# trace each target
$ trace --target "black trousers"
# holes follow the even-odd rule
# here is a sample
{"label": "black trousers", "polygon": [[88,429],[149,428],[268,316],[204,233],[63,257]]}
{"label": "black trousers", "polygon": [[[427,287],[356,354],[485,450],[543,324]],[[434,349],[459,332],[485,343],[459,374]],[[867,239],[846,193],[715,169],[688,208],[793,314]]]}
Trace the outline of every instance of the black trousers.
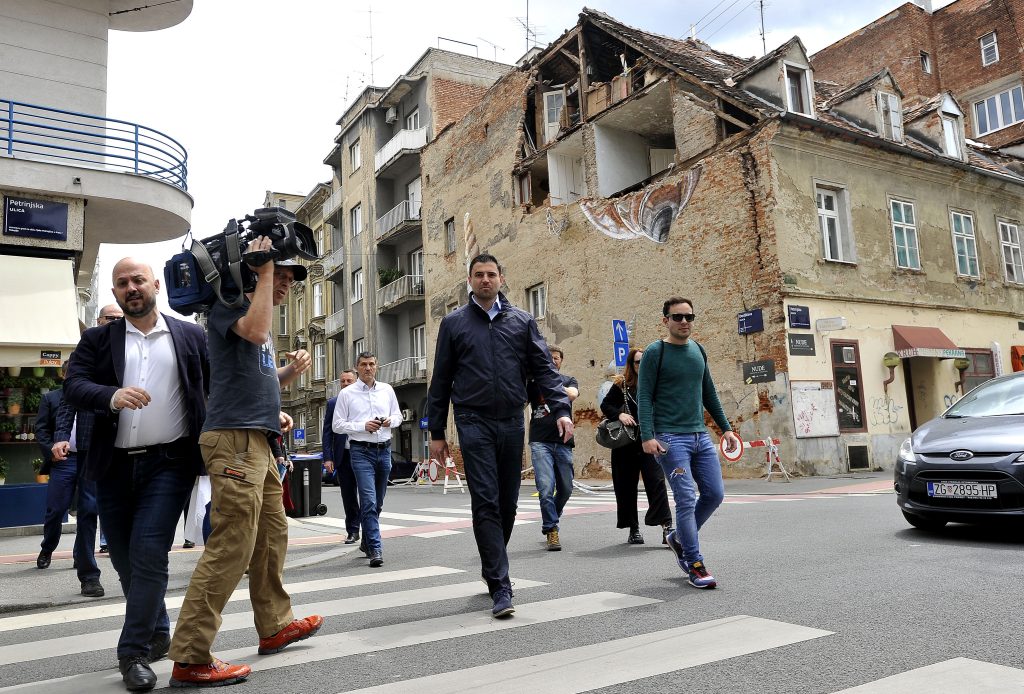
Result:
{"label": "black trousers", "polygon": [[612,469],[612,477],[617,506],[617,528],[628,528],[639,527],[637,493],[639,480],[642,475],[649,506],[645,518],[645,525],[658,526],[671,523],[672,517],[668,499],[663,471],[653,456],[644,453],[640,442],[611,451]]}

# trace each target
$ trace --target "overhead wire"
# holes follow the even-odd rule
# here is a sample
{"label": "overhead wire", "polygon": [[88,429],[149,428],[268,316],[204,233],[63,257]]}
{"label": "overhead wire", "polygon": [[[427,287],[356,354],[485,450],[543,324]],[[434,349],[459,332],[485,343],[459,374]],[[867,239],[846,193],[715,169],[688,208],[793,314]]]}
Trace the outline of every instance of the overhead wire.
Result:
{"label": "overhead wire", "polygon": [[724,8],[704,25],[702,28],[698,26],[696,31],[706,30],[713,26],[716,21],[726,12],[738,3],[741,0],[732,0],[732,2]]}
{"label": "overhead wire", "polygon": [[703,40],[707,41],[710,39],[733,21],[742,13],[755,4],[759,0],[751,0],[750,2],[738,11],[728,20],[712,33]]}

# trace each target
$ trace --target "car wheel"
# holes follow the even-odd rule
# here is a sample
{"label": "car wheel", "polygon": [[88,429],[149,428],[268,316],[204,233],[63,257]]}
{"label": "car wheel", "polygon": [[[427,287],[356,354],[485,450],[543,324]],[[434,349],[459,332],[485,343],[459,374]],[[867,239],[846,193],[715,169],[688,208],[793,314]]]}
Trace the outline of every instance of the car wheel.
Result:
{"label": "car wheel", "polygon": [[936,531],[941,529],[947,524],[946,520],[931,518],[910,513],[903,511],[903,516],[909,524],[918,529],[928,531]]}

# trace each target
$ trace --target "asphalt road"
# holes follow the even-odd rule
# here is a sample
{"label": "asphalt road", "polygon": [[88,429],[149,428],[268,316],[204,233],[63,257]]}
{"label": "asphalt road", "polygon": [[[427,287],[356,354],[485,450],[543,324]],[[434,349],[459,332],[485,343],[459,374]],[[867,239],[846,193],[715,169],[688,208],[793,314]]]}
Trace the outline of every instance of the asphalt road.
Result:
{"label": "asphalt road", "polygon": [[[914,530],[903,521],[891,494],[801,493],[761,497],[765,482],[748,482],[739,497],[734,490],[702,532],[702,549],[720,587],[706,592],[689,587],[655,528],[645,529],[646,546],[625,545],[626,531],[614,529],[613,502],[606,496],[576,495],[561,526],[563,552],[545,552],[527,481],[510,552],[517,613],[511,620],[492,621],[467,514],[469,495],[441,494],[439,489],[391,489],[385,504],[392,536],[385,539],[385,567],[371,571],[361,554],[337,542],[336,528],[306,520],[295,528],[308,544],[292,544],[286,575],[297,617],[313,611],[328,614],[320,634],[277,655],[259,658],[247,600],[231,601],[214,650],[225,659],[260,664],[247,683],[227,691],[328,694],[368,689],[385,692],[667,692],[837,692],[864,685],[858,692],[1003,692],[1024,690],[1020,595],[1022,563],[1020,530],[951,526],[937,535]],[[109,598],[46,610],[15,611],[0,615],[0,691],[81,692],[123,691],[112,652],[121,618],[97,614],[122,604],[112,579],[106,581]],[[177,599],[197,552],[172,554],[179,581],[167,598]],[[0,576],[5,583],[17,579],[31,593],[32,568],[13,568]],[[333,516],[340,515],[336,488],[324,494]]]}

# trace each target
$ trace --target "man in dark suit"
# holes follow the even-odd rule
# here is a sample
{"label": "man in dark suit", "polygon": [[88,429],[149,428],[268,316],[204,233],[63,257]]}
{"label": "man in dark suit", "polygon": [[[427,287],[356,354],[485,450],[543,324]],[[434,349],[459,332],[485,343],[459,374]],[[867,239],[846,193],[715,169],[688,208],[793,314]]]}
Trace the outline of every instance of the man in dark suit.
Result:
{"label": "man in dark suit", "polygon": [[[332,426],[337,396],[327,401],[324,421],[322,425],[322,449],[324,466],[328,473],[335,472],[340,488],[344,508],[347,534],[345,544],[353,544],[360,540],[360,510],[355,477],[351,467],[350,452],[348,448],[348,435],[335,433]],[[343,389],[356,381],[357,377],[354,371],[346,370],[340,374],[340,385]]]}
{"label": "man in dark suit", "polygon": [[148,663],[165,656],[170,642],[169,621],[164,601],[168,577],[168,559],[177,523],[197,475],[204,470],[197,440],[205,418],[209,373],[205,335],[200,327],[159,313],[155,303],[160,284],[147,264],[125,257],[113,269],[113,293],[126,318],[86,331],[72,356],[64,389],[66,399],[76,408],[93,411],[95,420],[85,459],[85,477],[96,481],[100,516],[107,537],[111,560],[117,571],[126,600],[125,620],[117,648],[121,673],[129,691],[142,691],[154,688],[157,679]]}
{"label": "man in dark suit", "polygon": [[[43,454],[43,464],[40,473],[49,475],[41,550],[37,558],[37,568],[45,569],[50,566],[52,553],[58,545],[61,537],[63,520],[78,493],[76,533],[73,555],[82,595],[88,597],[102,597],[105,591],[99,581],[100,572],[95,559],[95,539],[97,527],[97,508],[94,483],[83,478],[83,467],[79,466],[76,453],[67,451],[67,443],[74,420],[74,411],[62,400],[62,388],[46,392],[41,399],[36,424],[37,439]],[[60,413],[70,410],[71,418],[62,429]],[[62,375],[66,375],[68,365],[66,361],[62,369]]]}

